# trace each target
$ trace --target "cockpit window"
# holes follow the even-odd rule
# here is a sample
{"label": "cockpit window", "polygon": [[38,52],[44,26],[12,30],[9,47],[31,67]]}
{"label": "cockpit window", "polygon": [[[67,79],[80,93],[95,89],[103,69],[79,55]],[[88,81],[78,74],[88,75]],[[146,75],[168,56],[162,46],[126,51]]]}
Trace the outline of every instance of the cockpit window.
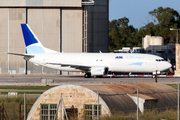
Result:
{"label": "cockpit window", "polygon": [[156,59],[157,62],[166,61],[163,59]]}

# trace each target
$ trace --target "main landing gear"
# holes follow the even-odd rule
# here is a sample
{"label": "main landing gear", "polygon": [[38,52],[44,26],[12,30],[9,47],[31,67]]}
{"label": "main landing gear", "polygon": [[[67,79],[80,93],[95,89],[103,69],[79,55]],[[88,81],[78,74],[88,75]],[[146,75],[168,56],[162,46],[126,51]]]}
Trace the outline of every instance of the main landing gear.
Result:
{"label": "main landing gear", "polygon": [[87,78],[91,78],[91,73],[85,73],[84,77]]}
{"label": "main landing gear", "polygon": [[[91,78],[91,73],[85,73],[84,77],[87,78]],[[102,78],[104,76],[102,75],[97,75],[99,76],[94,76],[94,78]]]}

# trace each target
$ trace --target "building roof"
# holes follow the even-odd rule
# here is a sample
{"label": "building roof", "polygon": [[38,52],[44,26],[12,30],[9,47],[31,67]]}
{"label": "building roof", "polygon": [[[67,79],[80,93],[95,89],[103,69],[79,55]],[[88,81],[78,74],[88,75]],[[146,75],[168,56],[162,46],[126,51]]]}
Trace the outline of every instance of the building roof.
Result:
{"label": "building roof", "polygon": [[[168,108],[176,108],[177,95],[177,91],[173,88],[167,85],[158,83],[130,83],[128,84],[112,84],[92,85],[63,85],[52,88],[44,92],[36,101],[32,107],[30,112],[28,116],[28,119],[30,119],[36,107],[41,101],[44,97],[50,94],[55,91],[69,89],[73,89],[82,90],[90,94],[95,98],[98,99],[98,93],[99,95],[99,100],[102,105],[103,105],[107,112],[107,114],[110,114],[117,111],[122,111],[126,113],[130,112],[134,112],[138,109],[137,108],[136,104],[129,95],[137,95],[137,88],[139,92],[139,97],[144,99],[145,100],[157,100],[156,107],[161,110],[164,110]],[[82,96],[82,99],[84,99],[84,96]],[[51,99],[48,100],[51,101]],[[91,103],[86,103],[89,104]]]}
{"label": "building roof", "polygon": [[160,109],[173,108],[176,106],[177,96],[177,91],[173,88],[167,85],[158,83],[133,83],[129,84],[114,84],[96,85],[81,85],[94,91],[95,92],[99,92],[100,96],[105,102],[109,108],[111,110],[127,112],[135,111],[137,109],[136,105],[133,101],[127,94],[137,94],[137,89],[138,89],[140,96],[138,96],[148,100],[149,99],[154,99],[158,100],[156,107]]}

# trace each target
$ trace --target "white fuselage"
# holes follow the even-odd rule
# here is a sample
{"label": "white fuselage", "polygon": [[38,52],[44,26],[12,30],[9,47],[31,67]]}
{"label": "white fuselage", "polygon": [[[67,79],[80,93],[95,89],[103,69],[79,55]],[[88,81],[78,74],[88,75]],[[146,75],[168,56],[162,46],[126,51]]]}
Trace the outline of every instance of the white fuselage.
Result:
{"label": "white fuselage", "polygon": [[[163,71],[171,67],[171,64],[166,61],[162,58],[158,56],[146,54],[119,53],[45,53],[41,54],[33,54],[36,56],[28,60],[36,64],[36,65],[40,65],[51,68],[64,71],[78,71],[87,72],[86,70],[74,68],[70,66],[61,66],[60,64],[67,64],[80,65],[95,67],[99,66],[104,67],[108,67],[108,70],[112,72],[148,72]],[[59,65],[48,64],[50,63],[59,63],[59,64]]]}

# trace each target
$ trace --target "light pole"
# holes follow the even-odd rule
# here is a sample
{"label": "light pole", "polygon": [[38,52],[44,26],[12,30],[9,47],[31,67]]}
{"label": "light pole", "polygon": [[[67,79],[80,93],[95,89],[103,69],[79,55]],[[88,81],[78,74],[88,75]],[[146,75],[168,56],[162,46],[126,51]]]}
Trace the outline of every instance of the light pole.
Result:
{"label": "light pole", "polygon": [[176,42],[178,45],[178,30],[180,30],[180,29],[169,28],[171,29],[169,30],[177,30],[177,33]]}

